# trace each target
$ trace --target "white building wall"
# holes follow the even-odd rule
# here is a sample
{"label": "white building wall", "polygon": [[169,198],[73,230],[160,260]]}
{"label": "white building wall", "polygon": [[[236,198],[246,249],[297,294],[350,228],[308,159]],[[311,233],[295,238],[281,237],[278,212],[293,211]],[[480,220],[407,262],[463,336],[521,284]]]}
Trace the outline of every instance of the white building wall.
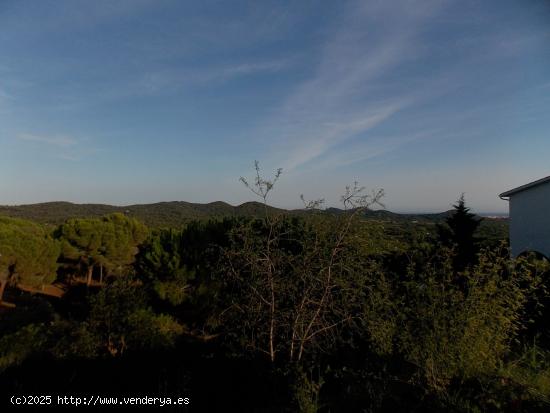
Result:
{"label": "white building wall", "polygon": [[523,190],[510,196],[510,239],[512,256],[516,256],[526,251],[536,251],[550,258],[550,181],[534,187]]}

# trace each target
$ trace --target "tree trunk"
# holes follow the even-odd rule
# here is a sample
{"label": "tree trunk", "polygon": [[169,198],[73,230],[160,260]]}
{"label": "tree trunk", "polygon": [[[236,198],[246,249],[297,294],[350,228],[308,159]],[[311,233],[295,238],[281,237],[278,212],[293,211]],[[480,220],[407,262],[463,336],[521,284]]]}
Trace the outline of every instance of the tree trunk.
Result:
{"label": "tree trunk", "polygon": [[104,266],[100,265],[100,281],[99,279],[100,285],[103,285],[103,267]]}
{"label": "tree trunk", "polygon": [[1,281],[0,282],[0,306],[9,307],[13,308],[14,306],[15,308],[15,304],[3,301],[3,295],[6,287],[8,283],[8,280],[3,280]]}
{"label": "tree trunk", "polygon": [[7,284],[7,280],[4,280],[0,281],[0,303],[4,302],[3,301],[3,294],[5,290],[5,288]]}
{"label": "tree trunk", "polygon": [[89,287],[91,285],[93,273],[93,265],[92,265],[88,268],[87,277],[87,286]]}

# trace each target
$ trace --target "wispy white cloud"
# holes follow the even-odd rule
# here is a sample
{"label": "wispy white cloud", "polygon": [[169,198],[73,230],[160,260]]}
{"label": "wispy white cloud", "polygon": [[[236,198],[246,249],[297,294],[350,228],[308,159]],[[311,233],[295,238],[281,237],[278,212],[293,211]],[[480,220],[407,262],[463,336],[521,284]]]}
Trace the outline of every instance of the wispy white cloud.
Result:
{"label": "wispy white cloud", "polygon": [[[435,13],[439,6],[436,2],[413,3],[404,1],[397,4],[386,5],[382,1],[356,2],[342,19],[323,48],[319,63],[311,78],[294,90],[273,117],[262,128],[277,131],[276,146],[282,149],[275,155],[284,160],[283,166],[287,169],[294,169],[322,155],[330,149],[352,137],[375,128],[415,102],[420,97],[405,88],[392,89],[392,82],[384,77],[391,71],[417,58],[418,50],[417,32],[424,21]],[[388,83],[386,93],[382,94],[376,92],[382,83]]]}
{"label": "wispy white cloud", "polygon": [[61,153],[56,155],[56,157],[60,159],[69,161],[76,162],[81,160],[81,157],[76,155],[64,153]]}
{"label": "wispy white cloud", "polygon": [[46,155],[53,158],[76,162],[97,154],[103,151],[93,145],[90,139],[84,138],[77,138],[65,135],[40,135],[25,133],[21,133],[16,136],[17,140],[32,143],[35,151],[40,151],[41,156]]}
{"label": "wispy white cloud", "polygon": [[75,110],[92,105],[97,105],[109,102],[137,97],[143,97],[171,95],[192,89],[199,89],[212,86],[219,86],[237,79],[253,76],[266,76],[275,75],[282,71],[290,69],[293,64],[293,57],[284,57],[286,58],[259,60],[252,60],[237,62],[211,64],[207,66],[193,67],[174,67],[170,66],[151,68],[120,80],[114,85],[102,85],[95,90],[86,90],[85,99],[80,95],[74,95],[65,96],[61,104],[56,105],[56,109],[62,111]]}
{"label": "wispy white cloud", "polygon": [[407,103],[396,101],[381,107],[366,109],[363,114],[359,113],[345,114],[339,114],[339,116],[333,116],[331,120],[324,121],[320,119],[314,121],[309,125],[306,124],[298,125],[297,130],[290,132],[295,135],[286,134],[286,137],[292,139],[285,143],[287,154],[286,159],[283,164],[284,170],[291,170],[316,158],[322,155],[331,148],[360,133],[366,132],[380,124],[388,119],[404,107]]}
{"label": "wispy white cloud", "polygon": [[13,100],[13,96],[8,93],[2,89],[0,89],[0,114],[6,113],[8,109],[10,100]]}
{"label": "wispy white cloud", "polygon": [[16,136],[18,140],[19,140],[60,147],[69,147],[74,146],[78,144],[78,140],[68,136],[59,135],[51,136],[38,135],[26,133],[22,133]]}
{"label": "wispy white cloud", "polygon": [[158,4],[162,0],[120,0],[115,2],[106,0],[97,0],[93,1],[83,0],[59,0],[55,2],[41,2],[33,5],[34,11],[42,17],[38,24],[31,19],[35,16],[26,13],[27,5],[17,3],[9,10],[13,15],[18,15],[19,19],[9,21],[8,29],[12,31],[25,31],[30,34],[37,35],[42,35],[53,32],[59,32],[88,29],[100,24],[111,22],[126,17],[141,13]]}
{"label": "wispy white cloud", "polygon": [[331,168],[345,166],[379,157],[389,153],[401,147],[434,138],[435,137],[441,138],[443,130],[430,130],[421,132],[401,135],[381,136],[373,136],[350,145],[345,148],[334,153],[330,153],[316,164],[317,169]]}
{"label": "wispy white cloud", "polygon": [[150,94],[179,91],[184,88],[195,87],[200,87],[227,82],[237,78],[256,75],[277,73],[290,67],[292,63],[290,59],[285,58],[270,60],[220,64],[197,68],[169,68],[153,71],[145,74],[135,83],[129,85],[128,92],[132,94]]}
{"label": "wispy white cloud", "polygon": [[248,62],[222,68],[223,69],[214,72],[215,76],[213,77],[227,78],[252,74],[259,73],[266,73],[277,72],[289,67],[290,61],[287,59],[279,59],[277,60],[272,60],[256,62]]}

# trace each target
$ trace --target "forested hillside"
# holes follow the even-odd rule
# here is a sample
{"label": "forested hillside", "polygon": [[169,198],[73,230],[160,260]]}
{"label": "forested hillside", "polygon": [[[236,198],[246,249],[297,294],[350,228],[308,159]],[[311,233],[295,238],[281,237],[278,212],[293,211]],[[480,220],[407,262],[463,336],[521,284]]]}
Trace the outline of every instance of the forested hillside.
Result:
{"label": "forested hillside", "polygon": [[[178,201],[165,202],[124,206],[116,206],[100,204],[75,204],[67,202],[52,202],[36,204],[15,206],[0,206],[0,215],[31,220],[42,223],[57,225],[62,223],[71,218],[77,218],[100,217],[107,214],[120,213],[139,219],[147,225],[153,227],[169,227],[173,226],[180,227],[191,220],[196,219],[238,216],[258,216],[265,212],[265,206],[257,202],[247,202],[235,207],[223,202],[214,202],[206,204],[201,204]],[[267,207],[272,212],[281,211],[271,207]]]}
{"label": "forested hillside", "polygon": [[[370,209],[379,203],[383,192],[367,197],[358,186],[346,188],[343,210],[320,210],[316,201],[300,212],[278,210],[257,202],[234,208],[222,203],[207,204],[200,219],[180,221],[173,227],[151,228],[135,218],[139,207],[126,207],[125,211],[96,216],[110,207],[49,204],[39,213],[43,221],[62,218],[53,208],[67,207],[66,215],[88,213],[86,217],[70,218],[57,225],[6,217],[0,219],[0,386],[8,392],[23,392],[175,395],[190,398],[195,411],[257,411],[343,411],[410,411],[411,404],[423,411],[547,411],[550,394],[550,352],[548,263],[533,256],[510,260],[504,221],[481,219],[469,211],[462,196],[451,212],[433,216],[404,216]],[[169,219],[158,211],[194,209],[187,204],[171,203],[142,207],[156,219]],[[273,184],[262,180],[256,189],[266,203]],[[40,206],[23,207],[19,212],[40,211]],[[236,216],[223,216],[230,209]]]}
{"label": "forested hillside", "polygon": [[[214,202],[206,204],[192,203],[179,201],[144,204],[124,206],[116,206],[101,204],[77,204],[66,202],[53,202],[14,206],[0,206],[0,215],[17,218],[21,218],[47,224],[58,225],[71,218],[81,218],[98,217],[117,212],[138,219],[150,227],[156,228],[165,227],[181,227],[191,220],[242,216],[253,217],[260,217],[266,214],[266,206],[259,202],[247,202],[237,206],[233,206],[224,202]],[[407,225],[412,224],[428,225],[444,221],[453,211],[446,211],[441,213],[419,214],[400,214],[385,210],[370,210],[362,213],[362,217],[368,220]],[[498,237],[503,238],[507,236],[507,228],[508,222],[506,218],[498,219],[485,219],[482,225],[482,231],[486,227],[488,233],[493,233]],[[282,213],[302,215],[308,212],[304,209],[292,210],[285,210],[267,206],[268,213]],[[326,208],[323,213],[329,215],[339,215],[345,213],[344,209],[334,208]]]}

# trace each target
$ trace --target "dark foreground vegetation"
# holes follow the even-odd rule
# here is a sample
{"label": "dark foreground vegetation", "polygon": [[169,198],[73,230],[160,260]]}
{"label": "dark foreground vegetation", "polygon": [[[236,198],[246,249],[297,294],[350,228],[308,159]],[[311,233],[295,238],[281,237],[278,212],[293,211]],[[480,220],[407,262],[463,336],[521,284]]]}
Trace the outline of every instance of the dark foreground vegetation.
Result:
{"label": "dark foreground vegetation", "polygon": [[[0,314],[0,394],[112,395],[189,397],[193,411],[354,412],[377,411],[548,411],[550,392],[550,302],[547,295],[548,263],[531,256],[511,260],[502,236],[470,213],[461,198],[450,216],[438,224],[365,220],[364,211],[381,200],[381,191],[367,196],[355,185],[342,198],[346,210],[335,215],[318,212],[319,202],[306,202],[308,213],[291,215],[267,209],[262,217],[229,218],[188,222],[183,229],[149,229],[138,221],[122,214],[68,220],[59,226],[47,226],[14,218],[0,218],[0,278],[3,293]],[[274,184],[259,177],[250,186],[265,202]],[[181,411],[182,407],[163,408],[167,411]]]}

